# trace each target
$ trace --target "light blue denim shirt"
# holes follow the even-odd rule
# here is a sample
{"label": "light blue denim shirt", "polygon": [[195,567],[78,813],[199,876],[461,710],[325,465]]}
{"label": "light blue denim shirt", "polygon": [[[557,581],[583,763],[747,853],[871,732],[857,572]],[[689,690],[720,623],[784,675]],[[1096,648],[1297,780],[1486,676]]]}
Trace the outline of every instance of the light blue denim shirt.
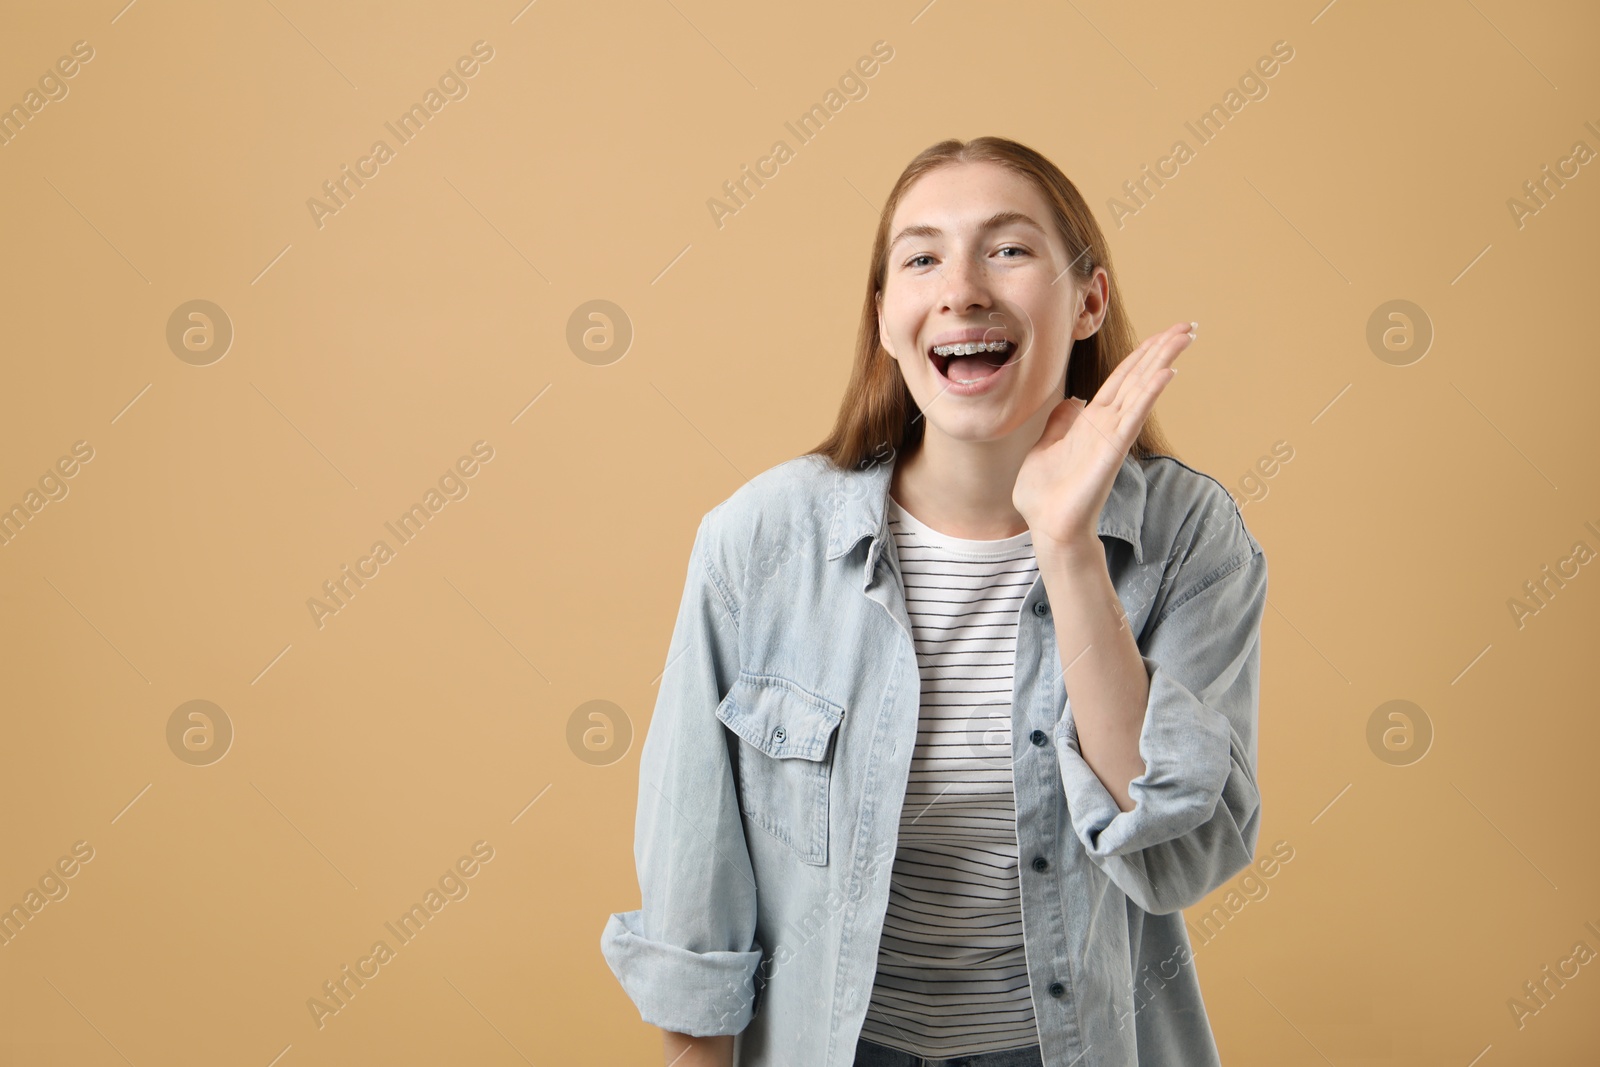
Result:
{"label": "light blue denim shirt", "polygon": [[[642,748],[635,845],[642,908],[610,916],[600,939],[604,957],[646,1023],[690,1035],[738,1034],[737,1065],[849,1066],[870,998],[920,707],[920,677],[886,505],[894,458],[845,472],[807,454],[760,473],[703,516],[697,531],[654,713]],[[1044,1062],[1065,1067],[1197,1067],[1219,1063],[1181,913],[1251,863],[1262,817],[1255,769],[1261,621],[1267,592],[1266,559],[1224,486],[1171,457],[1125,457],[1097,527],[1111,576],[1149,675],[1149,698],[1138,746],[1147,769],[1128,785],[1134,807],[1124,813],[1081,755],[1043,578],[1036,579],[1019,609],[1014,678],[1012,756],[1025,951]]]}

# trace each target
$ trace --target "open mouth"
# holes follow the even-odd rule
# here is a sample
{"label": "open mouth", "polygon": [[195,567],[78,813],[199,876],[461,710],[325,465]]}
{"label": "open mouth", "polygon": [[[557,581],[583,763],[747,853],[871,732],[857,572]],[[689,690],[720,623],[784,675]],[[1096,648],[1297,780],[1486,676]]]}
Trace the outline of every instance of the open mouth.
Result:
{"label": "open mouth", "polygon": [[929,349],[928,355],[940,376],[953,383],[970,384],[992,375],[1009,363],[1016,350],[1015,342],[1007,340],[987,343],[979,342],[935,346]]}

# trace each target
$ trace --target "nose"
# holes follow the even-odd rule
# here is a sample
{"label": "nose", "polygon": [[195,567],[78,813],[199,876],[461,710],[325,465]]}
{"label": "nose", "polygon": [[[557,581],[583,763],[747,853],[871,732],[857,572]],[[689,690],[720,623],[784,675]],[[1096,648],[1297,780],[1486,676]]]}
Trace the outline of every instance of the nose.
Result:
{"label": "nose", "polygon": [[944,284],[941,300],[942,309],[962,313],[972,308],[984,308],[990,306],[991,300],[987,276],[983,264],[976,262],[969,254],[955,255],[940,269]]}

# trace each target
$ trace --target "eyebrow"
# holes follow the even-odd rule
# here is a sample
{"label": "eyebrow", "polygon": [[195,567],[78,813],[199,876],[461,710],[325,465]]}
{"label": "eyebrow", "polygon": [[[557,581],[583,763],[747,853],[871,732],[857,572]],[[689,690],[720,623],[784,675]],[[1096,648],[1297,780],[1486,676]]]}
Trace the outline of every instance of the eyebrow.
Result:
{"label": "eyebrow", "polygon": [[[1042,226],[1028,215],[1012,210],[1005,210],[995,213],[979,225],[979,232],[984,232],[1012,224],[1028,226],[1041,233],[1045,232]],[[891,249],[906,237],[925,237],[930,238],[943,236],[943,231],[937,227],[925,224],[906,226],[894,238],[887,247]]]}

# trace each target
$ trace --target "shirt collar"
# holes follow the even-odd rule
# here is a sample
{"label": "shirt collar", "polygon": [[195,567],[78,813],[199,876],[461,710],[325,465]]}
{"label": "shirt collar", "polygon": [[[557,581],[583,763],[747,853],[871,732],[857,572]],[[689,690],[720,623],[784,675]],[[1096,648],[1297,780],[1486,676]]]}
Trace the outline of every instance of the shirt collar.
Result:
{"label": "shirt collar", "polygon": [[[826,556],[829,560],[838,559],[866,537],[874,537],[874,549],[879,548],[878,542],[887,535],[886,508],[895,460],[875,464],[864,470],[834,470],[831,486],[832,515]],[[1136,562],[1143,563],[1140,535],[1147,497],[1147,483],[1141,464],[1130,454],[1125,454],[1099,519],[1098,535],[1116,537],[1130,544]],[[875,561],[876,551],[869,551],[869,566]]]}

